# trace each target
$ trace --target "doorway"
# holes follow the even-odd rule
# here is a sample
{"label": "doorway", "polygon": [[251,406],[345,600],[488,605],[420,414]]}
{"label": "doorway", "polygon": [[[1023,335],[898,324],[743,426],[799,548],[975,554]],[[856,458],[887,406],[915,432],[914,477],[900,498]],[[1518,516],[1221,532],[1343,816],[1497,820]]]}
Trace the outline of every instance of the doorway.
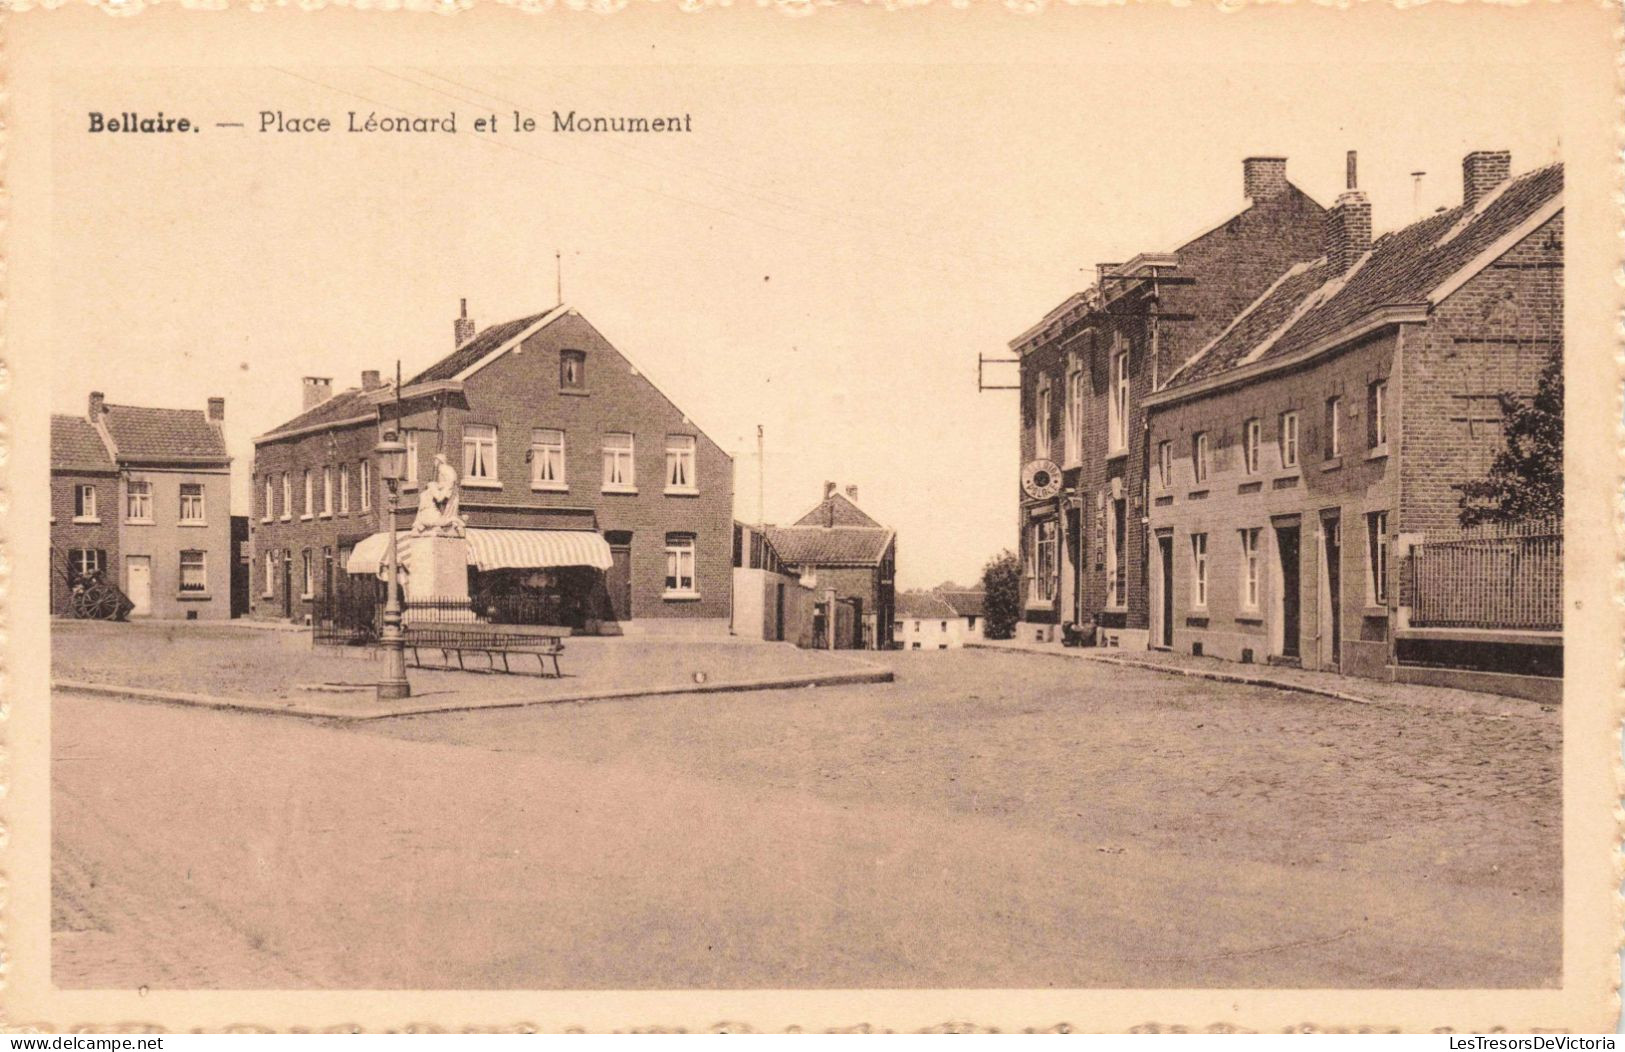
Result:
{"label": "doorway", "polygon": [[784,583],[778,583],[775,588],[775,608],[772,637],[773,641],[784,641],[785,587]]}
{"label": "doorway", "polygon": [[611,549],[612,565],[605,575],[605,582],[609,598],[611,619],[619,622],[630,621],[632,616],[631,573],[632,569],[631,532],[617,532],[605,533]]}
{"label": "doorway", "polygon": [[292,576],[292,569],[291,550],[282,551],[281,567],[282,571],[281,575],[283,618],[291,620],[293,615]]}
{"label": "doorway", "polygon": [[1157,535],[1160,586],[1159,591],[1158,642],[1159,648],[1170,649],[1173,645],[1174,623],[1174,550],[1172,533]]}
{"label": "doorway", "polygon": [[132,604],[131,616],[151,616],[151,556],[128,556],[126,577],[128,597]]}
{"label": "doorway", "polygon": [[1275,576],[1278,592],[1274,600],[1280,612],[1280,638],[1276,653],[1285,658],[1300,660],[1301,610],[1300,567],[1300,528],[1296,525],[1275,527],[1275,538],[1279,571]]}
{"label": "doorway", "polygon": [[1340,519],[1334,514],[1322,516],[1322,542],[1324,563],[1323,568],[1326,584],[1326,599],[1322,606],[1326,624],[1330,627],[1330,657],[1327,667],[1340,671],[1341,649],[1341,542]]}

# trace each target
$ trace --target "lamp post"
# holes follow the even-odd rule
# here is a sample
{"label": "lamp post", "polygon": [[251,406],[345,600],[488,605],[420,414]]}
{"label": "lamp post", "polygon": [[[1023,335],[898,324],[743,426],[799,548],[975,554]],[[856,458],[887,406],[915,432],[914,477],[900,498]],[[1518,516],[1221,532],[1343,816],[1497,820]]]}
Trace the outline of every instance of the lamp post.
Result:
{"label": "lamp post", "polygon": [[377,699],[393,700],[410,697],[411,689],[406,674],[404,658],[405,646],[399,584],[398,546],[396,520],[400,481],[404,478],[406,446],[398,440],[395,432],[389,431],[373,451],[379,461],[379,471],[386,488],[386,528],[388,532],[386,564],[387,588],[380,642],[384,652],[384,669],[377,686]]}

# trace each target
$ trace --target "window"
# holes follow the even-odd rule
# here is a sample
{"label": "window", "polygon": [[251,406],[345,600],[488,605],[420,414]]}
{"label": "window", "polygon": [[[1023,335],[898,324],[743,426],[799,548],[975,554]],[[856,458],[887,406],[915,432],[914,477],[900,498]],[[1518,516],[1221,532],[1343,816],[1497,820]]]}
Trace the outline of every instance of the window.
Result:
{"label": "window", "polygon": [[1340,421],[1341,415],[1341,397],[1334,396],[1327,399],[1325,405],[1325,426],[1324,457],[1333,458],[1341,455]]}
{"label": "window", "polygon": [[341,465],[339,469],[339,515],[348,515],[350,508],[350,470],[348,465]]}
{"label": "window", "polygon": [[269,550],[265,555],[264,578],[262,592],[262,597],[271,599],[274,595],[274,582],[278,564],[276,553]]}
{"label": "window", "polygon": [[606,491],[635,492],[634,449],[634,436],[629,433],[606,433],[603,442],[603,476],[602,489]]}
{"label": "window", "polygon": [[372,493],[371,472],[370,461],[362,461],[359,466],[360,505],[363,512],[369,511],[371,507]]}
{"label": "window", "polygon": [[1160,485],[1165,490],[1171,487],[1172,481],[1172,445],[1170,441],[1165,440],[1158,443],[1158,455],[1157,460]]}
{"label": "window", "polygon": [[1193,607],[1204,610],[1207,606],[1208,564],[1207,537],[1205,533],[1191,534],[1192,560],[1192,588],[1191,599]]}
{"label": "window", "polygon": [[302,474],[303,484],[303,501],[301,519],[309,519],[313,517],[314,509],[314,479],[311,469],[304,469]]}
{"label": "window", "polygon": [[948,621],[941,621],[939,631],[946,632],[948,627]]}
{"label": "window", "polygon": [[533,429],[530,449],[531,483],[533,488],[563,490],[567,488],[565,468],[565,431],[554,429]]}
{"label": "window", "polygon": [[681,435],[668,435],[666,449],[666,492],[698,492],[695,471],[696,437]]}
{"label": "window", "polygon": [[269,522],[274,516],[274,489],[271,475],[267,474],[264,479],[264,501],[261,522]]}
{"label": "window", "polygon": [[1299,454],[1299,419],[1297,411],[1291,411],[1281,414],[1280,421],[1279,442],[1282,468],[1294,468],[1298,466]]}
{"label": "window", "polygon": [[333,468],[329,465],[323,467],[323,488],[321,514],[325,517],[331,517],[333,513],[334,487]]}
{"label": "window", "polygon": [[1052,401],[1052,393],[1048,377],[1044,377],[1040,382],[1037,394],[1037,410],[1035,418],[1034,451],[1035,459],[1049,459],[1051,452]]}
{"label": "window", "polygon": [[1080,366],[1074,362],[1067,373],[1064,416],[1064,448],[1065,466],[1074,466],[1080,464],[1082,459],[1083,401],[1083,373]]}
{"label": "window", "polygon": [[1115,353],[1111,360],[1111,397],[1108,408],[1109,453],[1120,453],[1128,449],[1130,379],[1128,370],[1129,362],[1128,350],[1122,350]]}
{"label": "window", "polygon": [[314,575],[313,554],[311,549],[303,549],[302,554],[302,575],[303,585],[302,598],[308,599],[314,596]]}
{"label": "window", "polygon": [[204,486],[199,483],[181,483],[179,489],[179,521],[184,524],[201,524],[205,522]]}
{"label": "window", "polygon": [[666,594],[688,596],[697,594],[695,579],[695,538],[693,534],[671,533],[666,536],[666,560],[667,564],[665,586]]}
{"label": "window", "polygon": [[560,387],[566,389],[582,389],[585,385],[585,353],[577,350],[562,350],[560,354]]}
{"label": "window", "polygon": [[1388,512],[1375,512],[1367,515],[1368,579],[1367,593],[1370,598],[1371,605],[1382,606],[1388,603],[1389,559]]}
{"label": "window", "polygon": [[1195,484],[1200,485],[1206,483],[1208,477],[1209,459],[1209,440],[1206,432],[1198,432],[1193,435],[1192,446],[1192,453],[1193,475]]}
{"label": "window", "polygon": [[1126,604],[1127,566],[1127,531],[1126,498],[1118,498],[1111,501],[1111,528],[1107,536],[1108,548],[1108,586],[1107,607],[1121,610]]}
{"label": "window", "polygon": [[419,480],[419,450],[418,435],[416,431],[409,430],[404,432],[403,440],[406,450],[405,477],[402,484],[406,486],[416,486]]}
{"label": "window", "polygon": [[153,513],[151,483],[143,480],[131,480],[127,483],[126,500],[126,520],[132,522],[151,522]]}
{"label": "window", "polygon": [[465,482],[496,482],[498,478],[497,451],[497,428],[490,425],[468,424],[463,428],[463,474]]}
{"label": "window", "polygon": [[290,475],[285,471],[281,477],[282,487],[282,512],[280,518],[284,521],[288,521],[291,516],[292,504]]}
{"label": "window", "polygon": [[1248,528],[1239,531],[1241,547],[1241,580],[1240,585],[1241,605],[1245,610],[1256,611],[1259,607],[1260,569],[1260,558],[1259,547],[1261,528]]}
{"label": "window", "polygon": [[1385,412],[1386,408],[1386,380],[1379,380],[1369,385],[1367,399],[1368,426],[1368,444],[1373,449],[1380,449],[1385,447],[1387,443]]}
{"label": "window", "polygon": [[206,553],[200,550],[181,550],[179,557],[179,592],[184,593],[202,593],[207,591]]}
{"label": "window", "polygon": [[74,579],[94,573],[99,573],[105,570],[105,554],[103,549],[81,549],[69,549],[69,567],[70,577]]}
{"label": "window", "polygon": [[1243,428],[1243,465],[1246,475],[1253,475],[1258,473],[1260,464],[1261,426],[1261,421],[1255,417],[1246,421]]}
{"label": "window", "polygon": [[1057,524],[1055,519],[1047,519],[1033,524],[1030,535],[1028,575],[1028,597],[1030,601],[1046,602],[1054,599],[1057,581],[1057,565],[1056,554]]}
{"label": "window", "polygon": [[75,486],[74,509],[74,521],[79,522],[98,522],[97,497],[96,487],[92,484],[80,484]]}

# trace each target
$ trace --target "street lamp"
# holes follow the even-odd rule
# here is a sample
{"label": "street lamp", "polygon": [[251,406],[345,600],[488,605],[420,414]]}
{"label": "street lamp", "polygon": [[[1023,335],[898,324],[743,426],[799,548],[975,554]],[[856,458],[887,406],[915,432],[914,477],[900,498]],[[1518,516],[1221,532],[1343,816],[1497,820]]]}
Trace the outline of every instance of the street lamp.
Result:
{"label": "street lamp", "polygon": [[384,669],[377,686],[377,699],[394,700],[410,697],[411,690],[406,674],[404,655],[405,643],[402,625],[402,609],[399,591],[399,570],[396,519],[400,484],[405,474],[406,446],[398,440],[395,432],[389,431],[373,451],[379,462],[379,473],[386,486],[387,572],[387,595],[380,640],[384,655]]}

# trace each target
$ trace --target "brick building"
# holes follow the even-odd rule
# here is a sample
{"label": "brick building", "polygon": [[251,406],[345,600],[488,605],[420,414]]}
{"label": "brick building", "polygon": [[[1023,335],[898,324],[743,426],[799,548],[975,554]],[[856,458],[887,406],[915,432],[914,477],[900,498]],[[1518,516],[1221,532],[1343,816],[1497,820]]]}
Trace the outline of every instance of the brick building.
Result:
{"label": "brick building", "polygon": [[1150,412],[1152,556],[1148,567],[1153,605],[1151,645],[1245,661],[1276,661],[1361,675],[1391,675],[1398,641],[1411,632],[1400,564],[1414,546],[1457,529],[1458,483],[1482,476],[1503,443],[1497,397],[1501,392],[1532,393],[1544,363],[1562,348],[1563,175],[1556,164],[1511,179],[1509,154],[1477,151],[1464,160],[1464,203],[1372,240],[1371,208],[1353,182],[1326,217],[1324,253],[1290,268],[1146,400]]}
{"label": "brick building", "polygon": [[[310,613],[315,602],[350,584],[351,553],[368,537],[383,530],[383,493],[371,452],[385,430],[397,430],[408,449],[408,471],[396,527],[406,529],[415,517],[419,481],[433,478],[435,455],[444,454],[460,475],[461,505],[476,562],[470,582],[478,603],[494,596],[528,598],[554,619],[580,630],[613,633],[658,629],[726,633],[731,603],[732,463],[730,458],[575,310],[562,306],[475,332],[465,310],[454,324],[455,351],[407,380],[398,392],[369,371],[359,387],[332,396],[327,380],[306,379],[306,411],[255,441],[255,612],[298,619]],[[607,546],[606,572],[575,563],[577,553]]]}
{"label": "brick building", "polygon": [[65,614],[73,582],[84,573],[98,571],[130,598],[133,617],[212,620],[231,617],[230,462],[223,435],[224,399],[210,398],[206,411],[129,406],[106,403],[101,392],[90,393],[86,417],[52,415],[52,612]]}
{"label": "brick building", "polygon": [[790,526],[766,526],[765,535],[785,566],[810,581],[820,595],[833,588],[838,601],[854,603],[856,622],[860,628],[859,646],[864,649],[889,649],[893,641],[893,619],[896,606],[895,580],[896,534],[865,513],[857,504],[856,486],[839,493],[834,482],[827,482],[823,500]]}
{"label": "brick building", "polygon": [[1096,283],[1066,301],[1010,344],[1020,360],[1021,425],[1020,551],[1024,573],[1022,623],[1015,629],[1020,638],[1054,641],[1060,623],[1099,620],[1113,645],[1144,646],[1148,625],[1145,561],[1145,398],[1290,265],[1320,254],[1324,209],[1287,180],[1285,158],[1253,157],[1243,163],[1245,207],[1169,252],[1139,255],[1125,263],[1098,265]]}

